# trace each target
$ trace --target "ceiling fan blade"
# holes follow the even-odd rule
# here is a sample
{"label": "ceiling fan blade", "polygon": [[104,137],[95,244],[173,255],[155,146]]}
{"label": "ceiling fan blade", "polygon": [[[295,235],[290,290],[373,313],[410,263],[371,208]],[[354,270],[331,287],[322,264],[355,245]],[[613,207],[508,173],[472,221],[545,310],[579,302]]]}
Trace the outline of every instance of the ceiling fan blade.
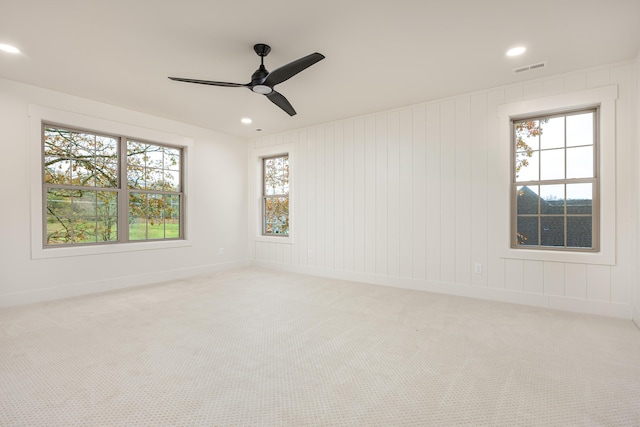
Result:
{"label": "ceiling fan blade", "polygon": [[176,81],[193,83],[209,85],[227,87],[248,87],[250,84],[244,84],[224,82],[210,81],[204,80],[190,79],[174,77],[167,77],[170,79]]}
{"label": "ceiling fan blade", "polygon": [[274,90],[270,93],[265,95],[268,99],[279,107],[291,116],[296,115],[296,112],[292,106],[286,98],[281,94]]}
{"label": "ceiling fan blade", "polygon": [[264,84],[273,87],[273,86],[285,81],[319,61],[325,58],[325,56],[316,52],[294,61],[279,68],[271,72],[267,77]]}

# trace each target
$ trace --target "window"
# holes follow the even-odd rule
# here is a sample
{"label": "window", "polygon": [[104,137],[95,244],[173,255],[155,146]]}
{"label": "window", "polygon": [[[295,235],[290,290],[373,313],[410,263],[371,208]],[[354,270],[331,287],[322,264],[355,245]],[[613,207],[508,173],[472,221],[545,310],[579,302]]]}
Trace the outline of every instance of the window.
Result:
{"label": "window", "polygon": [[512,121],[512,219],[511,244],[512,248],[594,251],[599,250],[598,167],[597,143],[598,109],[592,108],[557,114],[521,118]]}
{"label": "window", "polygon": [[[617,84],[517,101],[497,106],[497,127],[498,144],[495,159],[490,157],[489,196],[493,203],[490,208],[495,208],[489,218],[489,232],[496,237],[489,242],[493,250],[504,259],[511,259],[603,265],[616,265],[616,105],[618,94]],[[516,245],[516,210],[514,173],[515,163],[514,122],[527,119],[531,120],[555,117],[581,111],[593,110],[597,112],[594,121],[594,171],[593,200],[592,249],[552,246]],[[517,185],[525,187],[528,182],[518,181]],[[546,181],[537,185],[547,185]]]}
{"label": "window", "polygon": [[116,243],[120,242],[179,239],[183,238],[182,148],[173,147],[130,139],[123,136],[80,130],[49,124],[42,124],[43,153],[44,247],[57,247]]}
{"label": "window", "polygon": [[263,173],[262,186],[262,234],[266,236],[289,236],[289,156],[286,154],[273,157],[262,158],[262,169]]}

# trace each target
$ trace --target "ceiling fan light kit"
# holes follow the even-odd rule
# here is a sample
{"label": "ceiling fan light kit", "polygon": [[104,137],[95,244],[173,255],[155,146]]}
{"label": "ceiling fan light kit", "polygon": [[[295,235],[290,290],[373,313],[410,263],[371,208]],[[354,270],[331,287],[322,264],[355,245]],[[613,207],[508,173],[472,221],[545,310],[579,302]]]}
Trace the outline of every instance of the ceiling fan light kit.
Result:
{"label": "ceiling fan light kit", "polygon": [[169,77],[170,80],[192,83],[226,87],[244,87],[249,88],[252,92],[264,95],[272,102],[291,116],[295,115],[296,111],[285,97],[274,89],[274,86],[285,81],[319,61],[325,58],[322,54],[316,52],[301,58],[274,70],[273,72],[268,72],[264,65],[264,57],[268,55],[271,50],[270,46],[261,43],[254,45],[254,51],[261,59],[261,63],[259,67],[253,74],[251,78],[251,82],[245,84],[202,80],[173,77]]}

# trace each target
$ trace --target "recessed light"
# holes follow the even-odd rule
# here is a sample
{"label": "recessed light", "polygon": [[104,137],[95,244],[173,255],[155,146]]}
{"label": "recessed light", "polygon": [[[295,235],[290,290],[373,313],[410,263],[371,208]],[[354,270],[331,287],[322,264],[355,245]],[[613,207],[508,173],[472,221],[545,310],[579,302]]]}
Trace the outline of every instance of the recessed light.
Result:
{"label": "recessed light", "polygon": [[526,48],[524,47],[515,47],[513,48],[508,50],[506,54],[508,55],[506,56],[517,56],[523,54],[526,50]]}
{"label": "recessed light", "polygon": [[246,118],[242,118],[241,121],[242,123],[247,125],[252,123],[252,119],[250,118],[244,117]]}
{"label": "recessed light", "polygon": [[0,44],[0,50],[8,53],[12,53],[15,54],[20,53],[20,50],[17,48],[13,46],[5,44]]}

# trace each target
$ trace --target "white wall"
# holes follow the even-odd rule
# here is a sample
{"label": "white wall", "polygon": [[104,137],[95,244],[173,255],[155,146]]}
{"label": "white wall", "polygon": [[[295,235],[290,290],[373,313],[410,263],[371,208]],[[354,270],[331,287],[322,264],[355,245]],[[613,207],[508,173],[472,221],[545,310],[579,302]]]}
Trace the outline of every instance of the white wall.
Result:
{"label": "white wall", "polygon": [[[0,306],[27,303],[167,280],[248,264],[247,233],[246,229],[248,208],[246,195],[248,146],[246,141],[216,132],[38,88],[0,79],[0,152],[2,156],[0,171],[0,182],[4,183],[3,198],[0,204]],[[42,259],[31,259],[31,217],[35,211],[31,211],[30,152],[30,119],[27,113],[30,104],[72,112],[162,132],[185,136],[194,140],[189,168],[191,173],[187,197],[191,200],[191,221],[188,225],[191,245],[184,247],[93,255]],[[224,255],[219,254],[219,247],[224,247]]]}
{"label": "white wall", "polygon": [[[635,283],[636,235],[635,213],[637,208],[632,110],[636,73],[633,61],[474,93],[252,140],[253,151],[285,144],[294,144],[296,153],[295,184],[295,235],[292,243],[266,242],[251,237],[251,259],[256,265],[374,283],[627,318],[631,318],[631,283]],[[617,84],[616,119],[616,162],[615,173],[616,183],[616,261],[613,265],[506,259],[497,236],[506,224],[500,223],[501,213],[497,211],[503,197],[504,183],[500,182],[498,107],[508,103],[570,93]],[[471,269],[476,262],[482,265],[481,274],[475,274]],[[255,218],[259,213],[254,208],[250,215]]]}

